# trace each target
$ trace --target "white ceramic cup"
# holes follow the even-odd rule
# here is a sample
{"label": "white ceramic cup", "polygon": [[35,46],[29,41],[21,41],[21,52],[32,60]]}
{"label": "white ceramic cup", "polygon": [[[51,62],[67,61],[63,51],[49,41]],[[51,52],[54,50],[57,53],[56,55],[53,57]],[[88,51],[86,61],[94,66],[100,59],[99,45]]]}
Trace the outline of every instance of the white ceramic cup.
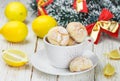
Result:
{"label": "white ceramic cup", "polygon": [[86,38],[85,41],[79,44],[71,46],[59,46],[50,44],[47,40],[47,39],[46,35],[43,40],[45,45],[46,50],[48,58],[49,59],[51,64],[56,67],[61,68],[68,68],[70,61],[74,58],[83,54],[81,53],[84,52],[86,50],[92,50],[93,43],[93,39],[89,37]]}

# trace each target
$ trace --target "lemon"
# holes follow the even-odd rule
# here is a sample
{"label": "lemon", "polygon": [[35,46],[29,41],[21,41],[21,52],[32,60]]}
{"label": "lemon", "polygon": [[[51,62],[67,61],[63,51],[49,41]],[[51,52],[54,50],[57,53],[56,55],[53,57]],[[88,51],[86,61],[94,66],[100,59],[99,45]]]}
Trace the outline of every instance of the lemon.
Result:
{"label": "lemon", "polygon": [[112,65],[108,63],[105,67],[104,70],[104,76],[109,77],[115,74],[115,69]]}
{"label": "lemon", "polygon": [[3,51],[3,56],[2,54],[3,59],[8,65],[12,66],[17,67],[25,65],[28,61],[27,55],[23,52],[18,50],[12,49],[7,50]]}
{"label": "lemon", "polygon": [[109,58],[115,60],[119,60],[120,59],[120,55],[117,49],[112,51],[111,51],[109,55]]}
{"label": "lemon", "polygon": [[0,32],[7,41],[14,42],[19,42],[23,41],[26,37],[28,33],[28,31],[27,27],[23,22],[17,21],[11,21],[7,23],[1,28]]}
{"label": "lemon", "polygon": [[24,21],[26,19],[27,15],[27,10],[25,6],[20,2],[11,2],[6,6],[5,11],[6,12],[4,12],[6,17],[10,20],[15,20]]}
{"label": "lemon", "polygon": [[40,16],[33,20],[32,24],[32,28],[35,33],[38,37],[42,38],[47,34],[49,30],[57,25],[57,24],[56,20],[52,17],[48,15],[43,15],[41,16]]}

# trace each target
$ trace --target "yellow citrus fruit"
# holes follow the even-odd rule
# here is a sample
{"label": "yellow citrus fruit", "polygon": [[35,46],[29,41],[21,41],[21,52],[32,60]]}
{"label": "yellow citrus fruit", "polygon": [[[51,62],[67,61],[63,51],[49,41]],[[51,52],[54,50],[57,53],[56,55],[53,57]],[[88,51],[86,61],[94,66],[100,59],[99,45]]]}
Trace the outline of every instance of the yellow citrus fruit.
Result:
{"label": "yellow citrus fruit", "polygon": [[14,42],[19,42],[23,41],[26,37],[28,33],[28,31],[27,27],[23,22],[17,21],[11,21],[7,23],[1,28],[0,32],[7,41]]}
{"label": "yellow citrus fruit", "polygon": [[27,56],[24,52],[18,50],[12,49],[7,50],[3,51],[3,56],[2,54],[3,59],[8,65],[16,67],[25,65],[28,61],[28,57]]}
{"label": "yellow citrus fruit", "polygon": [[114,75],[115,71],[115,69],[112,65],[108,63],[105,67],[104,70],[104,76],[109,77],[113,75]]}
{"label": "yellow citrus fruit", "polygon": [[5,11],[5,16],[10,20],[15,20],[24,21],[26,19],[27,15],[27,10],[25,6],[20,2],[11,2],[6,6]]}
{"label": "yellow citrus fruit", "polygon": [[35,33],[38,37],[42,38],[47,34],[49,30],[57,25],[57,24],[56,20],[52,17],[47,15],[42,15],[44,16],[40,16],[33,20],[32,24],[32,28]]}
{"label": "yellow citrus fruit", "polygon": [[112,51],[111,51],[109,55],[109,58],[115,60],[119,60],[120,59],[120,55],[117,49]]}

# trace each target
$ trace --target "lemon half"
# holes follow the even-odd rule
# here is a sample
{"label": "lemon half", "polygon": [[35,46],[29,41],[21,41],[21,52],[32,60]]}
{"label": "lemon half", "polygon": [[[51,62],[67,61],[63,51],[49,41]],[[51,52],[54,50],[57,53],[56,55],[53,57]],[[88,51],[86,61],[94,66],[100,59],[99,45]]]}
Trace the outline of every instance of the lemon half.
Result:
{"label": "lemon half", "polygon": [[25,65],[28,61],[28,59],[27,55],[23,52],[19,50],[11,49],[3,51],[3,56],[2,54],[3,59],[8,65],[12,66],[17,67]]}

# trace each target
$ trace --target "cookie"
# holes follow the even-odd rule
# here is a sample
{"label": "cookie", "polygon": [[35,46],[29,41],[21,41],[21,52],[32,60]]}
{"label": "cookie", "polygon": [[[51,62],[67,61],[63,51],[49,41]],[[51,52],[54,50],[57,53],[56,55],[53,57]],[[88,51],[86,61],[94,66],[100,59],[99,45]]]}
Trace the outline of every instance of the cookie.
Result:
{"label": "cookie", "polygon": [[60,46],[64,46],[68,45],[69,39],[69,35],[67,31],[64,27],[58,26],[53,28],[48,32],[47,37],[48,40],[51,44]]}
{"label": "cookie", "polygon": [[71,46],[76,44],[76,42],[70,37],[69,39],[68,46]]}
{"label": "cookie", "polygon": [[73,58],[73,62],[72,60],[69,66],[70,71],[73,72],[83,71],[88,69],[92,67],[93,65],[92,61],[89,59],[85,57],[84,57],[80,56],[82,57],[78,57],[74,59]]}
{"label": "cookie", "polygon": [[81,23],[77,22],[72,22],[68,24],[66,30],[67,28],[67,30],[72,38],[77,42],[80,43],[84,41],[87,36],[87,31],[85,27],[85,25],[84,27]]}

